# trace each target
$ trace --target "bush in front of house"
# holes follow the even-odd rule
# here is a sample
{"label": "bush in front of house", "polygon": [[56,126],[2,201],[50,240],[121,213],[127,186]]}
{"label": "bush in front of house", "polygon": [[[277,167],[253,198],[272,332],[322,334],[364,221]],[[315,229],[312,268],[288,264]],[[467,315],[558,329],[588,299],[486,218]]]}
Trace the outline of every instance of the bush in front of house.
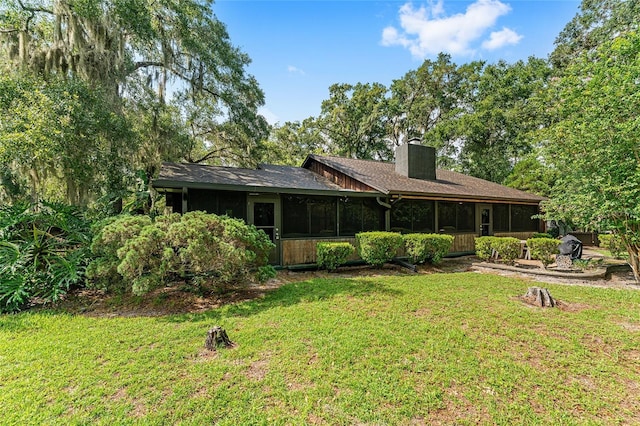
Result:
{"label": "bush in front of house", "polygon": [[348,242],[321,242],[316,244],[317,263],[319,268],[326,268],[329,272],[334,271],[341,265],[345,263],[350,255],[354,253],[355,247]]}
{"label": "bush in front of house", "polygon": [[599,246],[608,250],[614,258],[618,259],[622,259],[626,251],[626,247],[625,247],[619,234],[599,234],[598,237],[599,242]]}
{"label": "bush in front of house", "polygon": [[73,286],[82,286],[84,278],[85,269],[90,257],[88,246],[91,239],[91,222],[82,211],[74,207],[59,203],[43,202],[36,206],[26,203],[0,207],[0,312],[14,312],[25,308],[35,298],[46,303],[59,301]]}
{"label": "bush in front of house", "polygon": [[487,236],[480,237],[475,237],[475,252],[477,257],[484,261],[488,261],[491,258],[493,246],[493,240],[499,237]]}
{"label": "bush in front of house", "polygon": [[531,238],[554,238],[554,236],[548,233],[544,233],[536,232],[532,234]]}
{"label": "bush in front of house", "polygon": [[512,237],[496,237],[492,242],[491,247],[497,251],[501,259],[506,263],[510,265],[514,264],[515,260],[518,259],[521,253],[522,247],[521,241],[519,239]]}
{"label": "bush in front of house", "polygon": [[251,225],[246,225],[242,220],[195,211],[182,215],[174,214],[158,217],[153,221],[145,216],[122,216],[110,221],[97,234],[91,247],[96,259],[89,265],[88,276],[96,285],[108,290],[130,291],[136,294],[143,294],[154,288],[170,284],[180,278],[187,284],[200,289],[206,285],[222,288],[232,285],[238,285],[249,280],[265,280],[275,275],[274,268],[268,265],[268,256],[273,245],[266,234]]}
{"label": "bush in front of house", "polygon": [[405,249],[410,261],[415,264],[427,262],[434,264],[438,264],[442,259],[452,248],[454,240],[454,236],[443,234],[428,234],[414,233],[403,235]]}
{"label": "bush in front of house", "polygon": [[126,286],[125,282],[117,269],[120,262],[117,251],[124,246],[127,241],[138,236],[143,228],[152,224],[151,217],[142,215],[135,216],[127,215],[109,217],[99,222],[94,225],[94,236],[90,248],[93,258],[87,269],[88,287],[102,290],[117,291],[124,291]]}
{"label": "bush in front of house", "polygon": [[520,240],[513,237],[506,237],[484,236],[475,238],[475,246],[476,256],[485,261],[489,261],[494,250],[495,250],[503,261],[508,264],[513,264],[516,259],[520,256],[522,247]]}
{"label": "bush in front of house", "polygon": [[356,234],[356,246],[360,257],[369,264],[378,267],[382,267],[384,263],[392,260],[396,255],[397,251],[402,245],[403,239],[401,234],[392,232],[377,231],[373,232],[364,232]]}
{"label": "bush in front of house", "polygon": [[526,241],[530,251],[532,259],[535,259],[541,261],[545,269],[549,265],[555,261],[555,257],[559,252],[559,246],[562,241],[552,238],[531,238]]}

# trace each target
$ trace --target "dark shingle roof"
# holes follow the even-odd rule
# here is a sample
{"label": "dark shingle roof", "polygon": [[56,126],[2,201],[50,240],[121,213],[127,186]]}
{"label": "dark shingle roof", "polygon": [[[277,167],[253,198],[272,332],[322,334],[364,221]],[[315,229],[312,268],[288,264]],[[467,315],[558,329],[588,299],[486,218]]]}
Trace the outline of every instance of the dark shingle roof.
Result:
{"label": "dark shingle roof", "polygon": [[257,169],[247,169],[183,163],[163,163],[158,178],[153,181],[154,188],[173,188],[190,187],[250,191],[274,191],[279,190],[350,192],[344,190],[337,185],[305,168],[288,166],[264,165]]}
{"label": "dark shingle roof", "polygon": [[446,198],[455,198],[528,202],[539,202],[545,199],[542,197],[498,184],[452,171],[437,169],[435,181],[409,178],[395,172],[395,163],[315,155],[311,154],[305,162],[305,166],[310,158],[337,170],[385,194],[392,195],[397,194],[421,196],[432,196]]}
{"label": "dark shingle roof", "polygon": [[[194,164],[172,163],[163,163],[159,176],[152,183],[157,188],[180,188],[184,187],[264,192],[315,193],[347,193],[357,195],[356,191],[344,189],[327,179],[305,168],[312,159],[345,174],[365,184],[386,195],[424,196],[445,199],[459,199],[535,203],[542,201],[542,197],[481,179],[450,171],[437,169],[435,181],[409,178],[395,172],[395,163],[315,155],[308,156],[302,167],[267,165],[262,165],[257,169],[247,169]],[[379,192],[365,192],[373,195]]]}

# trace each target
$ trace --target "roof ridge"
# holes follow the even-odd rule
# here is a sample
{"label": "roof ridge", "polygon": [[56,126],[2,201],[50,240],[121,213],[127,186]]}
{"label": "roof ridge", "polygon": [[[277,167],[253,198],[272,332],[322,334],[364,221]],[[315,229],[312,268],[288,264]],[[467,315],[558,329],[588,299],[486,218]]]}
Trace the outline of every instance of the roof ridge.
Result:
{"label": "roof ridge", "polygon": [[162,164],[184,166],[194,166],[208,168],[228,169],[239,170],[245,170],[252,171],[261,170],[258,168],[251,168],[243,167],[229,166],[215,165],[199,163],[191,162],[170,162],[162,162]]}
{"label": "roof ridge", "polygon": [[362,159],[347,157],[343,157],[335,155],[327,155],[311,154],[312,156],[324,158],[330,158],[328,159],[334,158],[348,160],[354,161],[371,162],[379,164],[381,163],[384,164],[395,164],[395,162],[384,160]]}

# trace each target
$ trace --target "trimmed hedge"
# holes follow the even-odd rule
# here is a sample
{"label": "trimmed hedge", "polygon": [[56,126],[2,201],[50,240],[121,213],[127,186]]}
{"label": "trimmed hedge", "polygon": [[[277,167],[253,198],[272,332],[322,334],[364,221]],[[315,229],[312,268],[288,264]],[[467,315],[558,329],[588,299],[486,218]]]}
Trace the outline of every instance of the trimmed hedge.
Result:
{"label": "trimmed hedge", "polygon": [[555,255],[559,253],[559,246],[561,242],[560,240],[549,238],[531,238],[526,241],[531,254],[532,259],[540,260],[543,264],[544,268],[555,261]]}
{"label": "trimmed hedge", "polygon": [[402,235],[398,233],[378,231],[380,232],[364,232],[356,234],[356,246],[360,257],[369,264],[381,268],[383,264],[392,260],[396,255],[397,250],[402,246],[403,240]]}
{"label": "trimmed hedge", "polygon": [[454,237],[450,235],[440,234],[425,234],[416,233],[412,234],[407,234],[403,235],[406,252],[411,262],[415,264],[427,261],[433,264],[439,263],[446,254],[451,250],[454,241]]}
{"label": "trimmed hedge", "polygon": [[522,247],[520,240],[514,237],[498,237],[493,240],[492,246],[498,253],[501,259],[506,263],[511,265],[518,259],[521,253]]}
{"label": "trimmed hedge", "polygon": [[493,240],[499,237],[487,236],[480,237],[475,237],[475,248],[476,256],[482,260],[487,261],[490,259],[492,252],[492,248]]}
{"label": "trimmed hedge", "polygon": [[475,238],[475,242],[476,256],[485,261],[489,260],[493,250],[497,251],[500,257],[505,263],[512,264],[520,256],[521,250],[521,243],[519,239],[512,237],[483,236]]}
{"label": "trimmed hedge", "polygon": [[350,255],[355,251],[355,247],[348,242],[320,242],[316,244],[317,263],[319,268],[325,268],[329,271],[335,271],[340,265],[344,264]]}
{"label": "trimmed hedge", "polygon": [[534,234],[530,237],[533,238],[554,238],[551,234],[547,233],[543,233],[537,232],[536,233],[532,233]]}

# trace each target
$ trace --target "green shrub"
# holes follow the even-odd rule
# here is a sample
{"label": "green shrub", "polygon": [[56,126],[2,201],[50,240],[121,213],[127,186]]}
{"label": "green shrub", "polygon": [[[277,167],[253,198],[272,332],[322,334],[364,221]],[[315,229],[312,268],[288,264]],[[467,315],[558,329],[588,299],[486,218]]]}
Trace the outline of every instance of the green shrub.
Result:
{"label": "green shrub", "polygon": [[619,259],[623,259],[626,253],[626,249],[619,234],[612,234],[598,234],[599,246],[608,250],[614,258]]}
{"label": "green shrub", "polygon": [[487,236],[480,237],[475,237],[475,248],[476,256],[482,260],[486,261],[490,259],[492,254],[493,244],[494,239],[499,237]]}
{"label": "green shrub", "polygon": [[88,287],[112,291],[125,291],[127,287],[126,282],[118,272],[118,266],[120,262],[117,251],[124,246],[126,242],[138,236],[144,227],[151,225],[152,221],[150,217],[142,215],[135,216],[127,215],[120,215],[107,218],[95,224],[94,229],[95,235],[90,247],[94,258],[87,267]]}
{"label": "green shrub", "polygon": [[89,277],[109,290],[122,290],[142,294],[156,287],[169,284],[181,277],[188,284],[199,287],[204,283],[210,283],[220,288],[240,283],[250,279],[265,280],[275,275],[275,270],[268,263],[269,253],[273,246],[267,235],[239,219],[213,215],[198,211],[157,217],[155,221],[145,216],[122,216],[104,226],[93,241],[92,248],[96,258],[89,267]]}
{"label": "green shrub", "polygon": [[508,264],[513,264],[516,259],[520,256],[522,247],[520,240],[513,237],[506,237],[484,236],[475,238],[475,244],[476,256],[485,261],[490,260],[493,250],[495,250],[503,261]]}
{"label": "green shrub", "polygon": [[364,232],[356,234],[356,246],[360,257],[369,264],[380,268],[384,263],[392,260],[396,255],[397,250],[401,247],[403,242],[402,235],[398,233],[377,231],[379,232]]}
{"label": "green shrub", "polygon": [[543,264],[544,268],[555,261],[555,255],[559,253],[560,240],[549,238],[531,238],[526,241],[530,251],[532,259],[540,260]]}
{"label": "green shrub", "polygon": [[519,239],[512,237],[495,237],[492,242],[492,248],[496,250],[503,261],[508,264],[514,264],[515,260],[519,258],[522,249],[522,245]]}
{"label": "green shrub", "polygon": [[345,263],[349,256],[355,251],[355,247],[351,244],[347,242],[321,242],[316,244],[317,263],[319,268],[325,268],[329,271],[334,271],[341,265]]}
{"label": "green shrub", "polygon": [[416,233],[412,234],[407,234],[403,235],[405,249],[410,261],[415,264],[427,261],[433,264],[439,263],[446,254],[451,250],[454,241],[454,237],[450,235],[440,234],[421,234]]}
{"label": "green shrub", "polygon": [[47,303],[58,301],[71,287],[83,284],[85,269],[90,257],[88,247],[91,240],[91,223],[79,209],[62,204],[44,202],[38,206],[19,204],[12,206],[6,206],[0,209],[0,313],[21,310],[35,297]]}
{"label": "green shrub", "polygon": [[575,268],[582,270],[592,270],[600,268],[604,265],[604,259],[601,258],[597,259],[590,258],[588,259],[574,259],[572,263]]}
{"label": "green shrub", "polygon": [[530,237],[533,238],[554,238],[551,234],[547,233],[543,233],[537,232],[536,233],[532,233],[534,234]]}

